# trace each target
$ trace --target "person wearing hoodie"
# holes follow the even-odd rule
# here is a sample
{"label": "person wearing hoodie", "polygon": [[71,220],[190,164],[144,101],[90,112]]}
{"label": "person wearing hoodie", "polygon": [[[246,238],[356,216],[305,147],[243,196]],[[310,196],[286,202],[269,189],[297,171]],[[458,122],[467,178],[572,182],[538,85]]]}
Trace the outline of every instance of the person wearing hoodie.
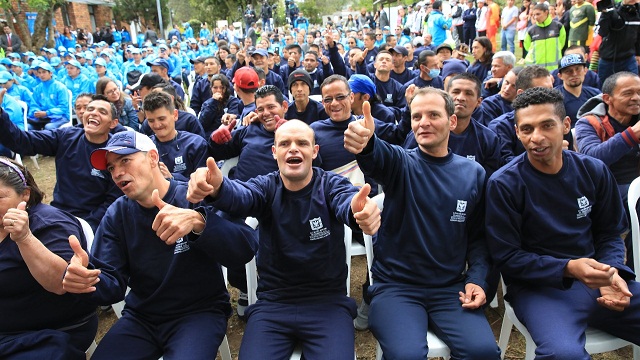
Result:
{"label": "person wearing hoodie", "polygon": [[[640,124],[639,120],[640,108],[640,76],[629,72],[619,72],[608,77],[605,81],[602,88],[603,93],[588,100],[578,111],[578,121],[575,128],[575,134],[578,151],[582,153],[599,159],[609,166],[618,185],[619,191],[625,204],[627,200],[627,194],[630,183],[638,176],[638,170],[640,154]],[[625,240],[627,246],[628,264],[634,264],[631,260],[631,235],[629,234]]]}

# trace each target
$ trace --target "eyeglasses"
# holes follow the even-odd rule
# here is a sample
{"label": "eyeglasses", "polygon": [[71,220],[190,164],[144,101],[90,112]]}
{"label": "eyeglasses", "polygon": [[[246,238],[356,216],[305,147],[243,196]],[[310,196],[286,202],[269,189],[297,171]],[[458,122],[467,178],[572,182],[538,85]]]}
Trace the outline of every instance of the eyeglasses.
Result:
{"label": "eyeglasses", "polygon": [[344,100],[348,97],[350,93],[345,94],[347,95],[339,95],[334,98],[330,97],[327,97],[323,99],[323,103],[326,104],[330,104],[335,100],[339,102],[343,101]]}
{"label": "eyeglasses", "polygon": [[105,94],[108,95],[114,95],[118,93],[119,93],[119,89],[117,88],[115,88],[109,91],[105,91]]}
{"label": "eyeglasses", "polygon": [[377,36],[382,36],[382,34],[374,34]]}

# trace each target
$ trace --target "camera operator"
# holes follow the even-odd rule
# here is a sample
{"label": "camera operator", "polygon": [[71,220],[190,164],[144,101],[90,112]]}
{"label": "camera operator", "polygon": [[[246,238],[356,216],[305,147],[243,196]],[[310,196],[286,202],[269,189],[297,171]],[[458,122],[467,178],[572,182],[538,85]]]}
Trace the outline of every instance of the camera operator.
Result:
{"label": "camera operator", "polygon": [[599,23],[599,33],[602,37],[602,43],[600,47],[600,58],[598,68],[598,72],[600,79],[600,87],[609,76],[620,71],[627,71],[638,74],[638,66],[640,63],[640,6],[636,4],[636,0],[623,0],[620,4],[614,5],[611,0],[603,0],[598,3],[598,10],[602,12]]}

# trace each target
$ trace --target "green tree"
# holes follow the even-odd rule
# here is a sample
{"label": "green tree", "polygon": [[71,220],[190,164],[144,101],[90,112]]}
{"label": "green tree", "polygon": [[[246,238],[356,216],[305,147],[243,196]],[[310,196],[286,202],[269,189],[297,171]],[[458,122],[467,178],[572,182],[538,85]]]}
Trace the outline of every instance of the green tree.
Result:
{"label": "green tree", "polygon": [[[0,0],[0,6],[4,11],[8,24],[14,30],[17,25],[20,31],[23,36],[22,40],[26,48],[30,50],[36,49],[44,46],[53,47],[55,30],[53,26],[53,15],[55,11],[65,4],[65,0],[28,0],[27,5],[30,10],[38,13],[34,26],[34,33],[30,34],[29,30],[25,22],[18,21],[19,17],[24,11],[19,0],[15,7],[10,0]],[[47,41],[46,37],[47,29],[51,35]]]}
{"label": "green tree", "polygon": [[[156,0],[116,0],[116,5],[113,9],[114,16],[117,20],[127,22],[141,20],[146,25],[153,25],[154,28],[157,28],[159,23],[158,18]],[[161,9],[163,21],[163,27],[162,32],[166,29],[169,23],[169,18],[170,14],[168,6],[168,0],[160,0]]]}

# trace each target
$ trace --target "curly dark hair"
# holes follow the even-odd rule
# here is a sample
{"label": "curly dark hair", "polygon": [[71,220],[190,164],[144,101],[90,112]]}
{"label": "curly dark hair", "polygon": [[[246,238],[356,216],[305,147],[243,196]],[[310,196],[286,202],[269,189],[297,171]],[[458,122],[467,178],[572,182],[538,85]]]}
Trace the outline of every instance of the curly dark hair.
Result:
{"label": "curly dark hair", "polygon": [[515,112],[515,122],[518,123],[518,111],[532,105],[537,105],[550,104],[554,106],[554,113],[562,120],[566,117],[566,113],[563,96],[559,90],[540,87],[535,87],[526,90],[515,98],[512,104]]}

